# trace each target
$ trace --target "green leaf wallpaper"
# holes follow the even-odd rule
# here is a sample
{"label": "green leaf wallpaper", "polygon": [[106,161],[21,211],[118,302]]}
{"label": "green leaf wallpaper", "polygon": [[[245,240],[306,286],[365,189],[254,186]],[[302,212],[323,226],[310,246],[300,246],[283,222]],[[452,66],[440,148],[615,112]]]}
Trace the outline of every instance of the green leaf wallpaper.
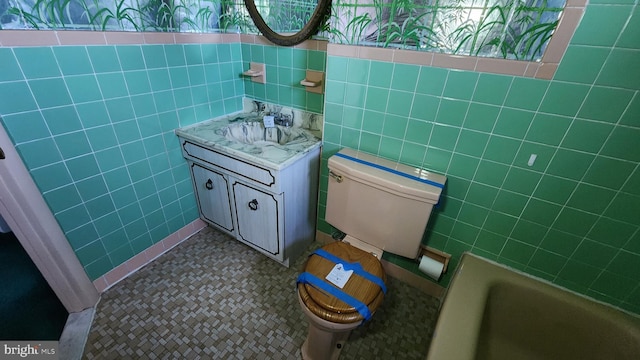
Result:
{"label": "green leaf wallpaper", "polygon": [[[330,17],[320,30],[319,37],[327,37],[331,43],[397,48],[465,55],[535,61],[541,59],[547,44],[557,26],[566,0],[334,0]],[[119,31],[202,32],[225,32],[258,33],[241,0],[119,0],[115,1],[93,0],[0,0],[0,29],[35,29]],[[256,4],[266,22],[276,31],[286,33],[297,32],[309,19],[317,2],[313,0],[256,0]]]}

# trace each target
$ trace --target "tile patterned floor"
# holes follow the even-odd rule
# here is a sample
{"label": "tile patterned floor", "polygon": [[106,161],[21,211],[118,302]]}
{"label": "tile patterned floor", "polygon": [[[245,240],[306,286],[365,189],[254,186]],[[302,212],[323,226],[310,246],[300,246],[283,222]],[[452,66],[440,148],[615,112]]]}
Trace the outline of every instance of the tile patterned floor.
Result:
{"label": "tile patterned floor", "polygon": [[[290,268],[286,268],[233,239],[211,228],[205,228],[199,233],[104,293],[97,309],[84,354],[85,359],[151,358],[156,359],[300,359],[299,348],[305,338],[307,325],[296,298],[295,281],[307,254],[298,259]],[[341,359],[425,359],[437,316],[438,300],[391,277],[387,298],[372,320],[354,331],[342,352]],[[308,251],[320,245],[314,243]]]}

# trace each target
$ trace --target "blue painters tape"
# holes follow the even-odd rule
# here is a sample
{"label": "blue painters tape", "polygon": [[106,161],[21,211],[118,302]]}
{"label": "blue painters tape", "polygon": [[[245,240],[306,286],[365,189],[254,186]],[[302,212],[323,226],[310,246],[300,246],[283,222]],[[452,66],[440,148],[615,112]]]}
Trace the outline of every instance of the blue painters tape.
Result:
{"label": "blue painters tape", "polygon": [[347,155],[340,153],[336,153],[335,156],[341,157],[361,164],[369,166],[401,176],[413,180],[433,186],[443,189],[445,185],[431,180],[425,179],[412,175],[393,169],[377,164],[360,159]]}
{"label": "blue painters tape", "polygon": [[385,295],[387,291],[384,281],[381,278],[370,273],[363,269],[359,263],[351,263],[344,260],[322,249],[318,249],[311,255],[315,254],[335,263],[338,264],[338,263],[342,264],[344,269],[348,271],[353,269],[354,273],[379,286]]}
{"label": "blue painters tape", "polygon": [[309,284],[335,297],[356,309],[363,317],[365,322],[371,318],[371,313],[367,305],[336,287],[307,272],[302,272],[297,279],[297,283]]}

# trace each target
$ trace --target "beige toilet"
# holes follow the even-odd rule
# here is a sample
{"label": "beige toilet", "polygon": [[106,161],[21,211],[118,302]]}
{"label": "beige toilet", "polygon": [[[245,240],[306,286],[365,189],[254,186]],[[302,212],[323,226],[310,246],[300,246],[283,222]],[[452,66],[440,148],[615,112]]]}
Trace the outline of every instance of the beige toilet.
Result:
{"label": "beige toilet", "polygon": [[384,299],[386,277],[380,261],[383,251],[414,259],[419,256],[422,237],[433,206],[437,203],[446,180],[444,176],[384,159],[351,149],[344,148],[328,159],[329,179],[325,220],[345,234],[344,240],[327,244],[310,256],[298,281],[298,299],[309,323],[309,331],[301,349],[303,359],[318,360],[337,359],[351,331],[370,318]]}

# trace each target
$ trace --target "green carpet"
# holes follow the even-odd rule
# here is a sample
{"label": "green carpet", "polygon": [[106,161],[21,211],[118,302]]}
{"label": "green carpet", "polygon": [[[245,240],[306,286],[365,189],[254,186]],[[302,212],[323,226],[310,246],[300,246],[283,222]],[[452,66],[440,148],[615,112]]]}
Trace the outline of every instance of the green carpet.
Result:
{"label": "green carpet", "polygon": [[7,233],[0,233],[0,325],[0,340],[59,340],[61,334],[67,319],[68,313],[12,232]]}

